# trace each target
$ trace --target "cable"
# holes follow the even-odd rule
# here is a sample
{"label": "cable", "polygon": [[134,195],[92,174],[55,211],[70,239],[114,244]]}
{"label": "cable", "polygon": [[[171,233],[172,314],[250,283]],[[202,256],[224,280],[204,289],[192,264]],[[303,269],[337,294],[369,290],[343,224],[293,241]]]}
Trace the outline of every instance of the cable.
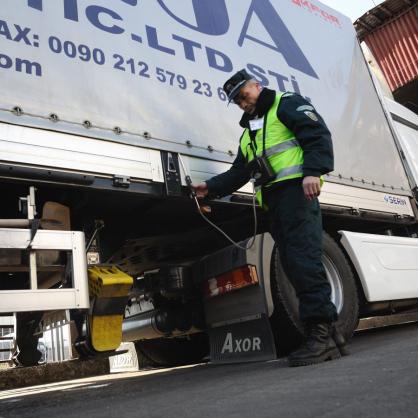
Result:
{"label": "cable", "polygon": [[245,246],[240,245],[229,236],[218,226],[208,219],[201,209],[196,193],[193,188],[192,183],[191,177],[187,172],[184,163],[180,154],[178,154],[179,160],[181,164],[185,177],[186,183],[189,188],[191,192],[191,197],[195,202],[199,213],[205,221],[209,224],[219,232],[229,241],[236,247],[245,251],[251,249],[255,242],[256,237],[257,233],[257,223],[256,204],[255,179],[253,178],[249,180],[252,185],[252,203],[254,219],[254,233],[252,237]]}

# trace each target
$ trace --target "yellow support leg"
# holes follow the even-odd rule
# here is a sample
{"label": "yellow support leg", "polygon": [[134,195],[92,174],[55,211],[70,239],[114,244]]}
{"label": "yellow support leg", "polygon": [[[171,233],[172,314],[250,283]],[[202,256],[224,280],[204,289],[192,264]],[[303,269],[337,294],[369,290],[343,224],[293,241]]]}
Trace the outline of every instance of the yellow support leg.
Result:
{"label": "yellow support leg", "polygon": [[122,325],[125,307],[128,299],[128,295],[133,283],[133,278],[120,270],[114,266],[95,266],[88,269],[90,299],[92,299],[92,311],[89,317],[89,326],[90,342],[93,349],[99,352],[110,351],[118,348],[122,340]]}

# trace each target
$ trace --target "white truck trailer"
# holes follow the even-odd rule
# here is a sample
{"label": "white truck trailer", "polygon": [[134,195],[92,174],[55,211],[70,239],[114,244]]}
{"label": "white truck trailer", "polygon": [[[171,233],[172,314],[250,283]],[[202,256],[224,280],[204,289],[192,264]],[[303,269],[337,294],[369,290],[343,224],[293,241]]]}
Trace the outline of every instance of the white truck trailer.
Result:
{"label": "white truck trailer", "polygon": [[[240,135],[238,107],[228,106],[221,86],[235,71],[244,68],[268,88],[299,93],[313,103],[332,131],[335,154],[335,171],[327,175],[320,199],[324,223],[324,263],[339,316],[338,328],[349,338],[362,318],[418,308],[418,279],[417,200],[418,160],[417,115],[382,97],[365,61],[349,19],[315,0],[213,0],[193,1],[159,0],[148,2],[133,0],[2,0],[0,12],[0,182],[0,311],[18,313],[16,361],[27,366],[38,361],[36,330],[41,330],[46,313],[62,312],[77,325],[77,348],[82,355],[112,352],[122,340],[135,341],[141,360],[157,364],[177,364],[201,360],[209,351],[212,362],[268,359],[287,352],[300,341],[301,331],[294,292],[284,274],[262,210],[258,210],[258,233],[255,245],[247,251],[237,249],[202,219],[185,186],[185,170],[196,183],[227,170],[235,156]],[[246,242],[253,233],[251,188],[247,185],[231,196],[210,202],[212,210],[208,217],[236,240]]]}

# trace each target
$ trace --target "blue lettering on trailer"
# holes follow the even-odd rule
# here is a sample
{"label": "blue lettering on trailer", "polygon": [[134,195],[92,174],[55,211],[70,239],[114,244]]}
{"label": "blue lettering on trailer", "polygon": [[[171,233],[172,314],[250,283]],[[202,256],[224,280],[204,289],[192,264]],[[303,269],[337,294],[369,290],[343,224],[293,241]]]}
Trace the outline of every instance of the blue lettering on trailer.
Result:
{"label": "blue lettering on trailer", "polygon": [[[319,78],[308,60],[276,10],[270,0],[252,0],[250,5],[237,42],[238,46],[242,47],[244,43],[250,41],[276,52],[282,56],[290,67],[314,78]],[[178,16],[167,6],[164,0],[156,0],[160,7],[175,21],[190,29],[209,36],[220,36],[226,34],[230,27],[229,16],[225,0],[213,0],[206,2],[195,0],[191,0],[196,23],[192,24]],[[125,33],[127,29],[122,26],[123,17],[111,9],[94,5],[86,6],[85,12],[89,22],[95,27],[110,34],[119,35]],[[225,72],[233,72],[233,66],[230,58],[223,52],[206,46],[205,50],[209,67]],[[158,38],[158,29],[147,25],[145,28],[149,46],[161,52],[175,56],[177,52],[168,45],[164,45]],[[255,16],[259,19],[272,40],[274,44],[269,44],[251,35],[251,24]],[[78,0],[62,0],[64,9],[64,18],[75,22],[79,22]],[[195,60],[194,48],[201,49],[201,45],[192,40],[188,40],[173,34],[173,39],[183,43],[185,59]],[[27,0],[27,5],[32,8],[43,12],[43,0]],[[269,74],[276,78],[279,89],[283,90],[287,78],[275,72]],[[138,0],[120,0],[130,6],[138,6]],[[135,34],[131,34],[132,40],[142,43],[142,36]]]}
{"label": "blue lettering on trailer", "polygon": [[42,74],[42,67],[40,63],[21,58],[13,58],[8,55],[0,53],[0,69],[7,70],[13,70],[20,73],[25,73],[28,75],[35,75],[41,78]]}
{"label": "blue lettering on trailer", "polygon": [[14,29],[9,29],[13,26],[9,26],[6,21],[0,19],[0,36],[4,36],[7,40],[11,40],[17,42],[23,42],[27,45],[32,46],[31,40],[29,39],[29,35],[32,29],[27,27],[22,28],[19,24],[14,24]]}
{"label": "blue lettering on trailer", "polygon": [[407,205],[407,201],[403,198],[401,198],[394,196],[389,195],[385,195],[384,198],[385,201],[390,204],[399,205],[403,206]]}

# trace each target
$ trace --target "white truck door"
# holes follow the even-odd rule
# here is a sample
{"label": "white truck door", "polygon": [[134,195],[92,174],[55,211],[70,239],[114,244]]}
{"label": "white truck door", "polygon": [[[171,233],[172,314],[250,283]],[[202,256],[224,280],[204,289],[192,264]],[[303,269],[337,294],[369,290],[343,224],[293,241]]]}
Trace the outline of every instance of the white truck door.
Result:
{"label": "white truck door", "polygon": [[370,302],[389,300],[410,299],[418,297],[418,238],[411,238],[358,233],[345,231],[340,231],[342,237],[341,241],[355,267],[361,281],[366,299]]}

